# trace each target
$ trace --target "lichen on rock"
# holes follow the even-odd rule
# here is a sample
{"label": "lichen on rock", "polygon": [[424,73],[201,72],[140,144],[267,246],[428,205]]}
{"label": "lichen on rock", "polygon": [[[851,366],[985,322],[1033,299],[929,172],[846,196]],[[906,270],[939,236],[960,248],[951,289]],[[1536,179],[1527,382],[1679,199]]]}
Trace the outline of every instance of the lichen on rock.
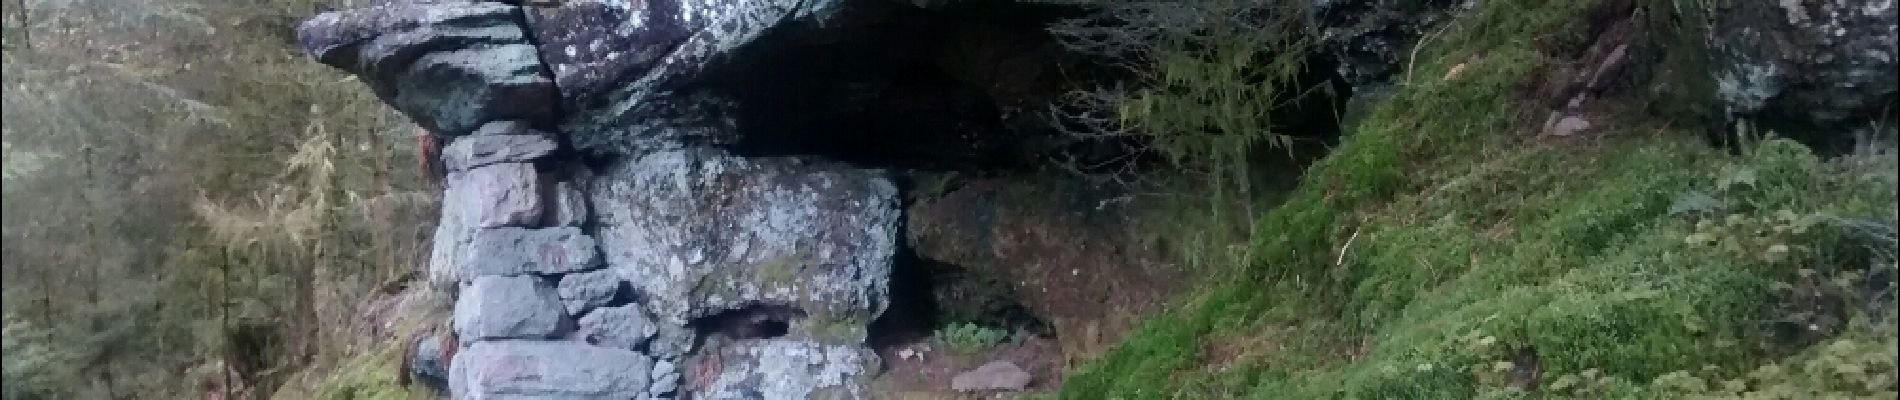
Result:
{"label": "lichen on rock", "polygon": [[649,306],[662,321],[675,324],[752,304],[792,304],[808,314],[847,317],[868,322],[886,307],[889,268],[896,251],[896,187],[885,178],[870,171],[791,158],[744,159],[709,150],[656,152],[609,168],[592,182],[589,194],[607,262],[650,298]]}

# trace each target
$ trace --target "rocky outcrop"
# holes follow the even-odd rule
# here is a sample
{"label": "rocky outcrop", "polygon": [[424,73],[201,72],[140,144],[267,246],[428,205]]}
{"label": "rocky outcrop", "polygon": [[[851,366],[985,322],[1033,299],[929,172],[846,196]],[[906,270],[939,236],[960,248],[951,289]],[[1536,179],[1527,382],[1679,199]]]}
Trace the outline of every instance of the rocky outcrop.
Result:
{"label": "rocky outcrop", "polygon": [[[1696,24],[1708,22],[1703,49],[1671,49],[1705,56],[1709,64],[1686,66],[1709,74],[1669,79],[1713,79],[1716,100],[1724,117],[1718,124],[1725,125],[1737,119],[1749,120],[1824,149],[1850,146],[1875,123],[1900,118],[1900,76],[1894,72],[1900,67],[1900,17],[1894,1],[1878,0],[1769,1],[1751,0],[1702,3],[1649,12],[1672,13],[1681,20],[1669,24]],[[1458,0],[1403,1],[1387,0],[1313,0],[1312,11],[1321,34],[1318,48],[1337,65],[1339,76],[1361,91],[1375,90],[1399,72],[1414,46],[1474,2]],[[1544,125],[1546,133],[1562,137],[1587,128],[1588,123],[1569,102],[1579,97],[1565,95],[1557,97],[1557,110]],[[1607,48],[1592,51],[1595,65],[1620,65],[1637,58],[1650,57]],[[1599,87],[1599,74],[1580,70],[1578,86]],[[1630,9],[1631,2],[1607,2],[1619,9]],[[1591,18],[1625,19],[1628,13]]]}
{"label": "rocky outcrop", "polygon": [[388,103],[434,133],[446,135],[468,134],[489,121],[513,120],[544,121],[552,117],[557,93],[522,26],[519,8],[506,4],[485,2],[391,3],[367,8],[322,14],[302,24],[298,33],[302,47],[321,62],[356,74]]}
{"label": "rocky outcrop", "polygon": [[[834,7],[829,1],[789,0],[571,0],[557,3],[417,0],[378,2],[368,8],[323,14],[303,24],[298,34],[304,46],[319,61],[354,73],[388,103],[447,141],[439,160],[448,172],[429,276],[438,286],[456,288],[454,357],[446,361],[449,392],[454,399],[546,399],[745,398],[860,398],[863,382],[877,367],[876,355],[864,347],[867,324],[887,308],[889,268],[897,248],[897,189],[882,173],[804,157],[745,158],[718,148],[741,136],[732,100],[702,89],[702,71],[777,26],[824,15]],[[686,385],[689,359],[702,375],[702,385]]]}
{"label": "rocky outcrop", "polygon": [[[792,158],[747,159],[708,149],[653,152],[606,168],[587,188],[607,263],[641,293],[660,328],[649,353],[663,357],[685,356],[688,351],[717,352],[725,342],[713,341],[696,350],[688,348],[696,337],[719,332],[738,339],[766,339],[774,336],[755,332],[734,335],[733,330],[758,331],[749,325],[780,323],[790,339],[863,351],[867,324],[886,308],[890,266],[896,251],[898,212],[895,186],[878,173],[839,165]],[[697,330],[677,329],[699,321],[745,312],[762,304],[782,311],[727,319],[758,318],[727,330],[704,322]],[[781,376],[799,371],[757,370],[790,364],[768,364],[745,370]],[[855,384],[856,379],[819,382]],[[855,393],[855,386],[834,389]],[[871,372],[850,368],[852,375]]]}
{"label": "rocky outcrop", "polygon": [[628,153],[661,149],[677,149],[692,145],[725,144],[736,139],[729,100],[689,87],[714,60],[756,39],[767,30],[795,19],[821,16],[833,11],[836,0],[672,0],[633,2],[603,0],[578,0],[529,9],[527,25],[539,40],[539,49],[563,94],[563,102],[572,110],[562,124],[580,150]]}
{"label": "rocky outcrop", "polygon": [[1780,119],[1803,126],[1838,131],[1863,128],[1872,121],[1895,116],[1900,84],[1895,72],[1900,66],[1900,32],[1895,1],[1882,0],[1826,0],[1793,2],[1755,1],[1722,2],[1710,11],[1714,22],[1709,37],[1718,97],[1728,113],[1735,116]]}
{"label": "rocky outcrop", "polygon": [[1311,4],[1311,11],[1318,26],[1320,35],[1319,46],[1321,52],[1334,62],[1339,77],[1356,88],[1381,85],[1396,72],[1419,40],[1469,2],[1462,0],[1314,0]]}
{"label": "rocky outcrop", "polygon": [[651,308],[663,319],[677,323],[752,304],[792,304],[810,315],[867,321],[883,310],[898,217],[895,186],[878,174],[848,167],[793,159],[744,159],[709,150],[655,152],[608,168],[590,186],[593,208],[599,211],[598,230],[608,261],[640,291],[652,296]]}

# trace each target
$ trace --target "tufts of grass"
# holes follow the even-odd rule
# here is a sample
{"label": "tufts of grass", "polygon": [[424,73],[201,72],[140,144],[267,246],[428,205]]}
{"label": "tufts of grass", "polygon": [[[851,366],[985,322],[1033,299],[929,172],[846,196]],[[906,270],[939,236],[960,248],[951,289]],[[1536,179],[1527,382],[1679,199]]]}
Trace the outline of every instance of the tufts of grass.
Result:
{"label": "tufts of grass", "polygon": [[953,352],[967,354],[983,350],[1001,343],[1010,338],[1010,333],[1002,329],[993,328],[966,322],[946,324],[935,332],[934,338],[939,344]]}
{"label": "tufts of grass", "polygon": [[[1333,154],[1318,162],[1284,204],[1258,216],[1247,260],[1211,270],[1213,285],[1142,327],[1110,354],[1066,377],[1063,399],[1217,398],[1513,398],[1534,396],[1640,398],[1777,393],[1893,396],[1892,356],[1859,356],[1893,338],[1854,333],[1854,322],[1866,317],[1850,305],[1878,301],[1840,288],[1864,286],[1869,263],[1891,259],[1833,220],[1892,221],[1896,218],[1893,154],[1824,161],[1786,139],[1763,140],[1737,157],[1701,144],[1700,134],[1667,128],[1628,128],[1588,142],[1545,143],[1521,128],[1521,89],[1548,59],[1538,48],[1581,39],[1581,15],[1592,2],[1519,0],[1482,3],[1420,51],[1417,71],[1441,71],[1463,63],[1460,79],[1442,80],[1423,72],[1374,109]],[[1238,360],[1208,351],[1237,338],[1266,347]]]}
{"label": "tufts of grass", "polygon": [[[440,397],[420,384],[402,385],[397,381],[398,368],[403,352],[399,344],[386,346],[345,359],[335,366],[312,387],[302,388],[289,385],[272,397],[276,399],[319,400],[411,400],[432,399]],[[389,341],[393,344],[399,341]]]}

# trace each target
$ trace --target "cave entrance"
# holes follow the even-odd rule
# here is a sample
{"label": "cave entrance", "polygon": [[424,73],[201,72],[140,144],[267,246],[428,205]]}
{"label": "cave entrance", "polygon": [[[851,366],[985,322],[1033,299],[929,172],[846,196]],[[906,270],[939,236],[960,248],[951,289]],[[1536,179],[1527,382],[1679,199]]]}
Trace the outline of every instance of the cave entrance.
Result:
{"label": "cave entrance", "polygon": [[869,167],[941,170],[994,170],[1030,167],[1049,140],[1034,127],[1034,121],[1046,103],[1076,83],[1088,82],[1086,60],[1063,51],[1045,30],[1050,21],[1077,14],[1076,7],[980,0],[926,9],[895,2],[854,2],[825,22],[798,22],[775,28],[716,67],[707,85],[711,92],[735,102],[742,140],[730,149],[746,156],[815,155]]}
{"label": "cave entrance", "polygon": [[[854,2],[826,22],[794,22],[773,29],[705,72],[702,90],[732,101],[741,135],[728,149],[742,156],[813,155],[868,167],[907,170],[994,172],[1023,171],[1046,167],[1051,161],[1125,169],[1153,157],[1139,137],[1079,138],[1064,132],[1072,122],[1052,114],[1051,108],[1073,92],[1125,81],[1130,75],[1097,59],[1065,49],[1049,31],[1052,22],[1087,16],[1090,10],[1074,6],[974,0],[930,9],[892,2]],[[1316,51],[1305,56],[1305,65],[1273,112],[1274,130],[1296,138],[1298,151],[1335,145],[1340,135],[1340,116],[1351,91],[1331,59]],[[1260,154],[1288,154],[1296,151],[1255,151]]]}
{"label": "cave entrance", "polygon": [[[869,325],[867,344],[881,353],[891,352],[904,347],[944,339],[937,336],[948,330],[978,329],[1002,335],[999,339],[1019,339],[1032,336],[1053,341],[1057,334],[1050,324],[1026,307],[1010,285],[1000,280],[974,273],[960,266],[921,257],[905,245],[896,258],[889,283],[890,307]],[[996,345],[1008,344],[1000,341]]]}

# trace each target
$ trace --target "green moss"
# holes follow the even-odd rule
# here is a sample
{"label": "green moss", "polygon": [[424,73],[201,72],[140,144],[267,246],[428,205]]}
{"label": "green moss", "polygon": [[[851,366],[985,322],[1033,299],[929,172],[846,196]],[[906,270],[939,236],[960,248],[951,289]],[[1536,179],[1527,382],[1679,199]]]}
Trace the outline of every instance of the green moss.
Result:
{"label": "green moss", "polygon": [[839,344],[860,343],[864,341],[867,335],[867,323],[855,318],[824,315],[814,315],[803,320],[799,323],[799,327],[805,336],[817,339],[823,343],[835,343]]}
{"label": "green moss", "polygon": [[305,392],[288,387],[272,398],[281,399],[324,400],[414,400],[435,398],[435,394],[420,385],[410,385],[406,387],[398,382],[398,369],[403,352],[399,343],[392,340],[389,344],[345,360],[337,365],[314,387]]}
{"label": "green moss", "polygon": [[[1420,54],[1418,71],[1444,71],[1451,64],[1467,64],[1457,80],[1422,79],[1403,86],[1372,110],[1334,153],[1316,164],[1287,202],[1257,218],[1248,260],[1214,272],[1209,288],[1146,324],[1110,354],[1065,378],[1063,398],[1510,398],[1551,395],[1626,398],[1674,397],[1661,387],[1687,372],[1729,378],[1807,352],[1812,340],[1786,338],[1765,322],[1787,317],[1788,287],[1810,287],[1811,276],[1849,277],[1848,271],[1864,269],[1868,256],[1839,230],[1798,221],[1841,217],[1892,221],[1894,211],[1893,155],[1825,162],[1785,139],[1766,141],[1738,158],[1705,146],[1697,133],[1671,129],[1610,133],[1589,143],[1540,141],[1521,127],[1522,87],[1547,60],[1538,48],[1575,46],[1586,2],[1519,0],[1486,3],[1458,20]],[[1232,338],[1259,338],[1276,349],[1256,358],[1216,363],[1206,350]],[[1515,391],[1511,372],[1532,352],[1542,373],[1537,395]],[[1693,193],[1716,198],[1724,207],[1703,213],[1679,211],[1677,201]],[[1782,379],[1823,386],[1889,382],[1869,377]],[[1850,294],[1819,291],[1807,294],[1846,299]]]}
{"label": "green moss", "polygon": [[948,324],[938,329],[933,335],[936,342],[954,353],[971,354],[998,344],[1009,338],[1010,333],[1002,329],[994,328],[966,322]]}

